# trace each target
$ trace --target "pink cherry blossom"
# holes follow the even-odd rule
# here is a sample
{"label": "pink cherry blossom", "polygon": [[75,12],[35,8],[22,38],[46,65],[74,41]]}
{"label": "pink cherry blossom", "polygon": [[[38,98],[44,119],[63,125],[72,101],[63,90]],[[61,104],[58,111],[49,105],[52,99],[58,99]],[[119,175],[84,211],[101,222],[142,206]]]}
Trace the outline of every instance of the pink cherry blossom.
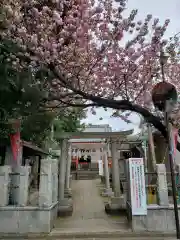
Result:
{"label": "pink cherry blossom", "polygon": [[[168,19],[160,26],[160,19],[154,17],[149,13],[144,20],[136,19],[137,15],[137,10],[132,10],[126,18],[123,12],[126,8],[126,0],[120,0],[120,6],[114,4],[112,0],[103,0],[98,7],[96,1],[92,0],[49,0],[47,5],[43,5],[35,0],[5,0],[3,4],[6,28],[0,32],[2,38],[8,38],[15,42],[23,48],[27,50],[27,56],[37,63],[46,66],[53,65],[58,72],[68,76],[65,84],[60,77],[47,83],[47,91],[50,91],[56,99],[62,93],[70,91],[76,96],[81,92],[110,99],[127,99],[142,106],[151,105],[145,93],[150,94],[154,85],[162,79],[160,68],[159,56],[162,49],[169,54],[169,58],[164,67],[165,76],[166,80],[176,85],[179,92],[180,88],[180,68],[178,55],[176,54],[179,50],[179,42],[177,39],[169,43],[163,36],[169,24],[170,20]],[[71,95],[68,99],[76,103],[77,98]],[[83,95],[79,95],[82,101]]]}

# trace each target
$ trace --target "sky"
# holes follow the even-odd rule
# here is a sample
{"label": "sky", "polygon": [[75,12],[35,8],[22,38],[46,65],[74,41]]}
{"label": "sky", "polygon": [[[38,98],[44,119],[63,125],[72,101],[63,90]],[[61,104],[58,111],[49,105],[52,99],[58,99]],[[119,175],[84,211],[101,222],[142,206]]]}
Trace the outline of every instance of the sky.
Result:
{"label": "sky", "polygon": [[[128,5],[127,3],[128,11],[129,11],[133,9],[138,9],[138,14],[137,19],[142,20],[148,14],[152,14],[154,18],[155,17],[159,18],[161,23],[162,22],[166,19],[170,19],[171,21],[165,36],[169,38],[171,36],[172,36],[178,32],[180,32],[180,0],[170,0],[172,1],[166,0],[128,0]],[[126,124],[125,122],[118,118],[112,118],[111,115],[112,111],[108,110],[107,112],[102,109],[104,108],[100,108],[96,110],[96,115],[92,115],[88,110],[87,117],[83,122],[87,124],[91,123],[92,124],[109,124],[112,128],[115,131],[132,129],[133,128],[136,134],[139,130],[139,127],[140,119],[136,114],[132,113],[129,119],[132,121],[133,124]],[[104,119],[100,120],[101,116]]]}

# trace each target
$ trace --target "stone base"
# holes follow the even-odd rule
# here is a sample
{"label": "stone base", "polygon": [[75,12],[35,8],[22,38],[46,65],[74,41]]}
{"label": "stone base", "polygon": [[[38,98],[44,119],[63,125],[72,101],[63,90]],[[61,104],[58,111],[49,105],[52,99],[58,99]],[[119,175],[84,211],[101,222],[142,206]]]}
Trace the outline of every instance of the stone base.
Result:
{"label": "stone base", "polygon": [[64,194],[66,199],[67,198],[71,198],[72,196],[72,191],[69,187],[69,189],[65,189]]}
{"label": "stone base", "polygon": [[112,196],[110,197],[114,196],[114,193],[113,193],[111,188],[107,189],[106,188],[104,189],[103,190],[101,194],[104,198],[105,197]]}
{"label": "stone base", "polygon": [[107,203],[105,206],[105,212],[110,215],[119,216],[126,216],[127,214],[127,213],[126,209],[116,208],[115,209],[112,205],[111,207],[111,204]]}
{"label": "stone base", "polygon": [[118,215],[125,215],[127,214],[126,207],[125,200],[124,196],[119,196],[121,197],[112,197],[110,202],[105,205],[105,211],[107,214]]}
{"label": "stone base", "polygon": [[111,205],[115,207],[113,208],[121,207],[119,208],[124,208],[125,209],[126,208],[126,204],[124,195],[123,195],[119,197],[112,196],[114,197],[111,197]]}
{"label": "stone base", "polygon": [[[42,235],[46,233],[49,234],[51,231],[55,222],[57,218],[57,210],[58,204],[57,202],[48,207],[36,206],[27,206],[23,207],[15,206],[10,206],[0,207],[0,234],[0,239],[29,239],[29,234],[37,233],[41,233]],[[10,236],[5,237],[1,237],[4,233]],[[23,236],[21,237],[17,237],[17,234],[22,234]],[[11,234],[15,236],[13,237],[8,234]],[[22,237],[24,236],[28,236],[26,237]],[[37,239],[36,237],[34,240]],[[46,239],[45,236],[44,239]]]}
{"label": "stone base", "polygon": [[104,176],[100,176],[101,182],[103,185],[105,182],[105,177]]}
{"label": "stone base", "polygon": [[58,204],[58,211],[57,213],[58,217],[63,216],[72,216],[73,210],[73,204],[72,199],[68,199],[64,198],[66,199],[60,201]]}

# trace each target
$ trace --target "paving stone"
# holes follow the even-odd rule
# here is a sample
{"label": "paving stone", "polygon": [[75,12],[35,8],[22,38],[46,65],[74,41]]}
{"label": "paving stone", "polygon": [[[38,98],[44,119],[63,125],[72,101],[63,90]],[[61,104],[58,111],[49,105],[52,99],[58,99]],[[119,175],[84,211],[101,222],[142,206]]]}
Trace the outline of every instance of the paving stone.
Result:
{"label": "paving stone", "polygon": [[72,183],[73,208],[73,215],[70,217],[62,218],[58,218],[55,224],[55,229],[62,230],[74,229],[75,230],[82,231],[90,229],[97,229],[97,231],[108,229],[129,230],[126,217],[118,217],[114,218],[106,214],[104,208],[104,203],[99,193],[97,186],[100,182],[99,178],[95,180],[73,180]]}

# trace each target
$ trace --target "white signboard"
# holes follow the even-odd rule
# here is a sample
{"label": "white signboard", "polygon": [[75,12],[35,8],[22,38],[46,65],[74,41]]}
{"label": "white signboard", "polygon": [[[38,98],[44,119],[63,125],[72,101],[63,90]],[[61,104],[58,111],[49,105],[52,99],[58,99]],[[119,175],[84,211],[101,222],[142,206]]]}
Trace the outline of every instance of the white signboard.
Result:
{"label": "white signboard", "polygon": [[131,199],[132,215],[147,215],[147,210],[146,193],[145,184],[144,165],[143,158],[130,158],[129,161],[129,175],[130,177]]}
{"label": "white signboard", "polygon": [[104,176],[103,162],[104,161],[100,160],[98,162],[99,170],[99,174],[100,176]]}

